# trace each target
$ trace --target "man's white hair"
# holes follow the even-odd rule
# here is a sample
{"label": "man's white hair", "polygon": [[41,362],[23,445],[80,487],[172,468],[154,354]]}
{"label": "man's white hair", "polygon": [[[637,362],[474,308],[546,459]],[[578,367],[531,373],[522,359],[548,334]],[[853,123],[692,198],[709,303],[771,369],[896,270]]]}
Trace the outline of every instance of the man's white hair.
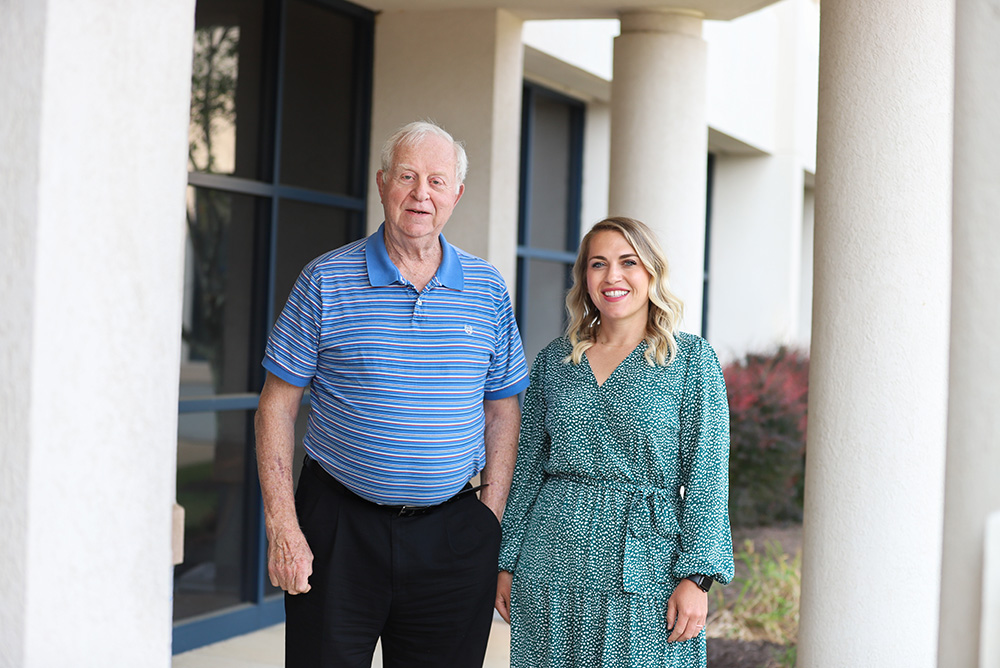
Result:
{"label": "man's white hair", "polygon": [[384,174],[389,174],[394,166],[395,156],[400,147],[411,146],[418,143],[429,135],[435,135],[450,142],[454,148],[455,154],[456,171],[455,175],[456,179],[455,187],[456,191],[464,182],[468,166],[468,160],[464,147],[461,142],[456,141],[448,132],[438,125],[429,121],[416,121],[403,126],[387,139],[381,151],[381,169]]}

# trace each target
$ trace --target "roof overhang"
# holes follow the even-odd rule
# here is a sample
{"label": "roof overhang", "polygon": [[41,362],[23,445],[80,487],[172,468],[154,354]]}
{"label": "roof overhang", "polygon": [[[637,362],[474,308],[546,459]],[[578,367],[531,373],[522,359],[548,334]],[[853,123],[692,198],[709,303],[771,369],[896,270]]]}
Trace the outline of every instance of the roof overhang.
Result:
{"label": "roof overhang", "polygon": [[375,11],[420,11],[486,9],[505,9],[526,20],[617,18],[623,12],[642,10],[655,10],[662,11],[677,10],[699,14],[705,19],[716,20],[731,20],[775,3],[778,0],[687,0],[683,2],[665,2],[661,0],[629,0],[625,3],[602,0],[509,0],[501,4],[493,0],[411,0],[353,0],[358,4]]}

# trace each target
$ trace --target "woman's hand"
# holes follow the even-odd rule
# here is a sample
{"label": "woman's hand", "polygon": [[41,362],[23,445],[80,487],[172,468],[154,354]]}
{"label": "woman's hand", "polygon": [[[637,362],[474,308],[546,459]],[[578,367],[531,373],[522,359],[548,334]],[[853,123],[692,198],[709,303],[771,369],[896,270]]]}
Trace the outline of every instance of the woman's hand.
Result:
{"label": "woman's hand", "polygon": [[705,626],[708,608],[708,599],[707,594],[693,582],[683,578],[675,589],[668,601],[667,616],[667,628],[674,630],[668,638],[668,642],[685,641],[697,636]]}
{"label": "woman's hand", "polygon": [[495,607],[504,620],[510,623],[510,602],[511,596],[512,574],[507,571],[499,571],[498,576],[496,600],[495,601]]}

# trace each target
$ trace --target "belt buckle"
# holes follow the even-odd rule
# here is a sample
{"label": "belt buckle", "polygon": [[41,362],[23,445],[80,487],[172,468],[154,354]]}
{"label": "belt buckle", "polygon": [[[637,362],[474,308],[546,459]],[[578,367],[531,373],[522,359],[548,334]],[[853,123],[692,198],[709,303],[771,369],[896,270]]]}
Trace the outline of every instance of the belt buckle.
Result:
{"label": "belt buckle", "polygon": [[404,506],[406,505],[400,507],[397,516],[400,517],[409,517],[414,516],[420,514],[425,511],[425,507],[419,506]]}

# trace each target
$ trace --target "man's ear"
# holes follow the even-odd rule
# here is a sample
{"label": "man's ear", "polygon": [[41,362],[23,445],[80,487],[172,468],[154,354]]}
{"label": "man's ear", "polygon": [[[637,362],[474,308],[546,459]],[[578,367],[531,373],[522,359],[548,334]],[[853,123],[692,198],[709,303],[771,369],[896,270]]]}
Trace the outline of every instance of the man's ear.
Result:
{"label": "man's ear", "polygon": [[381,202],[383,194],[384,178],[384,173],[381,169],[376,172],[376,184],[377,188]]}
{"label": "man's ear", "polygon": [[464,193],[464,183],[459,185],[458,191],[454,205],[455,204],[456,206],[458,202],[461,198]]}

